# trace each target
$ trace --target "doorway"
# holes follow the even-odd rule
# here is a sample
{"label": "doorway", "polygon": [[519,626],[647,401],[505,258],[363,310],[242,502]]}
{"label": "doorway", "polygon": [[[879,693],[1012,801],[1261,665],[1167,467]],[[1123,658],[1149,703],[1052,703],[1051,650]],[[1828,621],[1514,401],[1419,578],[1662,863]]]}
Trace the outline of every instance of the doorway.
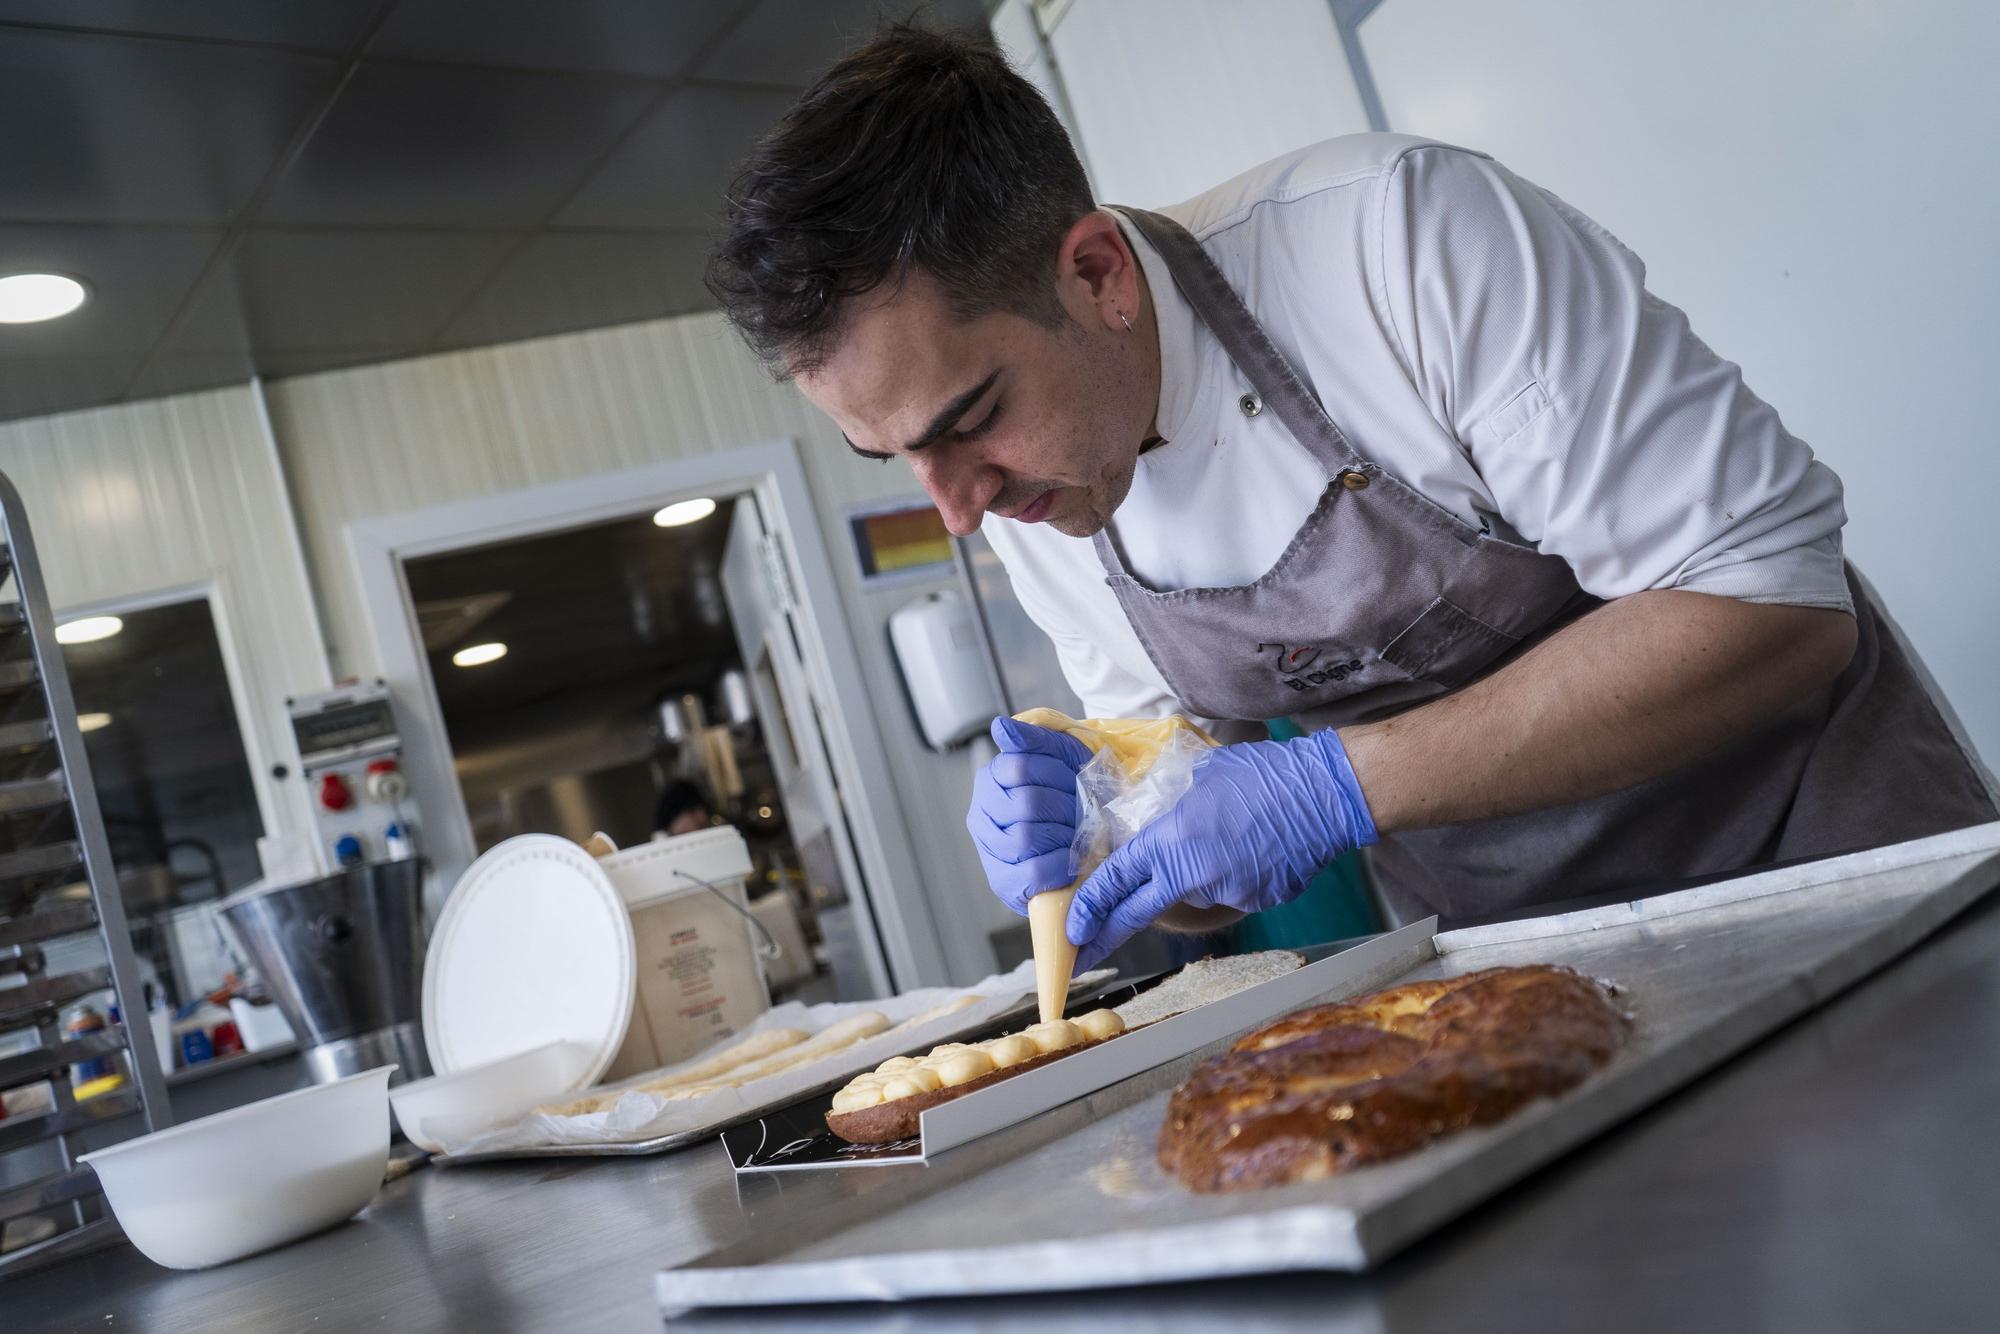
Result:
{"label": "doorway", "polygon": [[794,448],[787,442],[694,457],[349,525],[358,576],[405,741],[405,759],[434,868],[432,910],[479,852],[513,833],[538,830],[580,839],[600,828],[622,846],[651,836],[659,797],[675,782],[693,785],[708,817],[736,825],[757,858],[752,895],[791,894],[813,953],[812,977],[794,985],[845,999],[944,981],[943,958],[815,516]]}
{"label": "doorway", "polygon": [[[797,751],[796,726],[768,682],[754,693],[723,573],[733,534],[761,532],[752,496],[694,497],[639,515],[406,560],[404,569],[477,852],[524,833],[553,833],[580,843],[601,832],[622,848],[721,824],[739,831],[751,854],[750,906],[776,957],[766,963],[773,1000],[821,1000],[868,995],[868,965],[855,946],[850,894],[837,857],[813,856],[818,823],[803,809],[796,819],[779,780]],[[761,695],[777,738],[767,738],[757,705]],[[768,653],[756,665],[770,675]]]}

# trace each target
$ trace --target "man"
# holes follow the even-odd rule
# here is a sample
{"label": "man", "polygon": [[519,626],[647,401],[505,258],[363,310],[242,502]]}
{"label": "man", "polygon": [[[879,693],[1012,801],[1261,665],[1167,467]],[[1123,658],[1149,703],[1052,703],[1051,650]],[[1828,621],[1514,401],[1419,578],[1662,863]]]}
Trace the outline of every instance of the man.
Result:
{"label": "man", "polygon": [[[1481,154],[1399,135],[1348,136],[1291,153],[1160,215],[1096,206],[1064,131],[1039,96],[992,52],[961,40],[896,28],[834,67],[754,151],[734,186],[710,284],[743,334],[871,459],[905,458],[955,533],[982,527],[1093,716],[1187,712],[1226,730],[1291,716],[1308,735],[1227,745],[1202,764],[1186,797],[1088,878],[1067,924],[1086,967],[1148,923],[1203,927],[1288,900],[1331,857],[1366,846],[1393,911],[1460,917],[1902,840],[1995,817],[1989,781],[1924,686],[1919,669],[1841,553],[1841,483],[1645,283],[1641,261],[1591,220]],[[967,819],[995,891],[1012,907],[1069,881],[1079,744],[1001,719]]]}

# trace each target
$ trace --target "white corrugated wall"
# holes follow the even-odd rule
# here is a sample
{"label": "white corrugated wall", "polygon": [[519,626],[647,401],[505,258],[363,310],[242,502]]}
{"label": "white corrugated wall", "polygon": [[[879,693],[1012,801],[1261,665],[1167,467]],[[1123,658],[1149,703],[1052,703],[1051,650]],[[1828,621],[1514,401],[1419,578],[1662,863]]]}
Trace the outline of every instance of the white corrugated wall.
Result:
{"label": "white corrugated wall", "polygon": [[61,611],[135,600],[166,590],[212,587],[219,607],[218,634],[235,673],[240,707],[250,721],[244,741],[267,825],[282,831],[303,828],[308,818],[300,785],[275,783],[269,768],[289,755],[284,697],[328,687],[328,668],[278,462],[252,385],[0,425],[0,465],[22,494],[52,602]]}

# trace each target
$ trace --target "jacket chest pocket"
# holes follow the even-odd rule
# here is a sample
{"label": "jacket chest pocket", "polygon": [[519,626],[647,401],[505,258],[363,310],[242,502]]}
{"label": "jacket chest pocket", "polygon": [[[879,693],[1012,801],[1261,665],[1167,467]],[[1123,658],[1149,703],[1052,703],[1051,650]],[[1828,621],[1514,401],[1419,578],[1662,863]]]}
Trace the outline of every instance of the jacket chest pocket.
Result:
{"label": "jacket chest pocket", "polygon": [[1417,679],[1429,681],[1454,689],[1464,685],[1503,657],[1519,643],[1519,639],[1491,627],[1446,598],[1437,597],[1381,651],[1381,658]]}

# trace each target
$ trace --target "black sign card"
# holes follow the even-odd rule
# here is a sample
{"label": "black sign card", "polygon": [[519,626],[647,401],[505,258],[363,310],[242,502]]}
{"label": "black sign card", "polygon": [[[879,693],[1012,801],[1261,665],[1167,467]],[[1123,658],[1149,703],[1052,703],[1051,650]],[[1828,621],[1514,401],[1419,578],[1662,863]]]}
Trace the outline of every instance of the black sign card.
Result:
{"label": "black sign card", "polygon": [[[922,1160],[921,1141],[914,1139],[879,1145],[852,1145],[827,1129],[824,1117],[829,1105],[829,1093],[819,1091],[723,1132],[722,1141],[736,1171],[772,1171],[833,1166],[900,1165]],[[1125,1004],[1171,975],[1168,971],[1133,980],[1114,979],[1071,996],[1065,1008],[1066,1016]],[[997,1018],[991,1025],[959,1040],[974,1043],[1016,1031],[1033,1012],[1031,1005],[1026,1015],[1014,1010]]]}

